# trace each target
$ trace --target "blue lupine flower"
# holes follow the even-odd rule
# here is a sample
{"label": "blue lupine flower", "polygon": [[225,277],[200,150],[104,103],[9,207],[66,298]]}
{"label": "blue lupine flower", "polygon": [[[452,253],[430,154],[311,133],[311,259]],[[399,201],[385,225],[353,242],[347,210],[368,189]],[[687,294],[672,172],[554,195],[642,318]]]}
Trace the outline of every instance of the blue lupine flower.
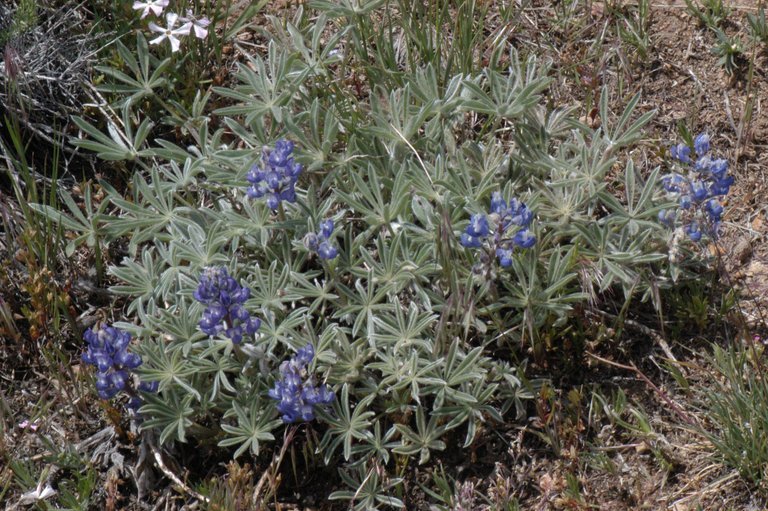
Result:
{"label": "blue lupine flower", "polygon": [[662,184],[666,191],[673,193],[677,193],[681,191],[681,189],[687,185],[687,180],[678,174],[671,174],[662,178]]}
{"label": "blue lupine flower", "polygon": [[240,344],[244,335],[254,335],[261,325],[260,319],[252,317],[242,304],[250,297],[250,288],[240,286],[234,278],[230,277],[226,268],[222,267],[214,267],[205,269],[200,278],[199,286],[193,294],[194,298],[207,306],[199,323],[200,330],[212,337],[223,333],[235,344]]}
{"label": "blue lupine flower", "polygon": [[284,361],[279,367],[280,377],[275,383],[275,387],[269,390],[268,395],[278,401],[277,409],[282,415],[283,422],[290,423],[300,421],[310,421],[314,419],[315,407],[329,405],[333,402],[335,395],[327,384],[317,385],[312,375],[308,374],[308,366],[314,358],[314,348],[310,343],[298,350],[297,354],[288,361]]}
{"label": "blue lupine flower", "polygon": [[734,180],[733,176],[727,176],[720,179],[714,179],[710,185],[709,190],[711,196],[722,196],[726,195],[729,191],[731,185],[733,184]]}
{"label": "blue lupine flower", "polygon": [[699,180],[694,180],[690,182],[690,190],[692,197],[696,202],[700,202],[707,198],[709,193],[707,188],[703,182]]}
{"label": "blue lupine flower", "polygon": [[723,207],[720,203],[715,197],[706,202],[705,209],[711,219],[716,222],[720,220],[723,212]]}
{"label": "blue lupine flower", "polygon": [[482,245],[482,239],[478,237],[471,236],[465,232],[461,234],[460,241],[461,245],[467,248],[480,248]]}
{"label": "blue lupine flower", "polygon": [[701,240],[702,234],[698,222],[692,221],[690,224],[686,225],[684,229],[687,234],[692,241],[697,242]]}
{"label": "blue lupine flower", "polygon": [[[490,210],[490,217],[494,224],[493,235],[490,242],[490,248],[497,256],[500,266],[505,268],[511,266],[514,247],[529,248],[535,244],[536,239],[528,229],[533,217],[531,210],[522,202],[513,197],[509,202],[505,201],[500,192],[494,192],[491,197]],[[480,248],[491,233],[491,227],[487,215],[478,213],[472,216],[468,225],[460,238],[460,243],[467,248]],[[515,232],[509,232],[514,228]]]}
{"label": "blue lupine flower", "polygon": [[507,268],[511,266],[513,261],[512,256],[513,258],[513,250],[505,248],[497,248],[496,255],[499,261],[500,267]]}
{"label": "blue lupine flower", "polygon": [[695,138],[694,143],[694,150],[698,156],[702,156],[710,151],[710,139],[709,135],[705,133],[701,133]]}
{"label": "blue lupine flower", "polygon": [[536,238],[531,233],[528,229],[522,229],[517,231],[512,239],[513,243],[521,248],[529,248],[533,246],[536,242]]}
{"label": "blue lupine flower", "polygon": [[[159,381],[143,382],[143,381],[139,383],[136,389],[141,392],[150,393],[156,393],[159,388]],[[133,395],[128,402],[127,407],[132,410],[137,418],[141,418],[140,417],[138,410],[144,403],[143,399],[137,395]]]}
{"label": "blue lupine flower", "polygon": [[318,253],[320,258],[328,260],[334,259],[338,254],[338,249],[332,244],[330,239],[333,233],[334,227],[334,223],[332,219],[328,219],[320,223],[320,230],[316,233],[309,233],[305,236],[304,241],[305,246],[310,250]]}
{"label": "blue lupine flower", "polygon": [[497,191],[492,193],[491,203],[490,208],[491,213],[494,213],[499,215],[503,215],[507,208],[507,203],[503,198],[500,192]]}
{"label": "blue lupine flower", "polygon": [[86,331],[83,338],[88,344],[87,350],[82,354],[82,362],[95,366],[97,371],[96,378],[96,387],[98,395],[104,399],[110,399],[126,388],[129,378],[129,373],[142,364],[142,359],[138,354],[127,352],[131,339],[128,333],[116,328],[107,326],[100,328],[95,327]]}
{"label": "blue lupine flower", "polygon": [[[662,178],[662,185],[666,191],[677,197],[681,213],[679,217],[684,225],[684,229],[692,241],[700,241],[703,232],[713,238],[717,236],[719,225],[723,212],[723,207],[717,197],[727,195],[735,179],[727,174],[728,162],[722,158],[715,159],[708,154],[711,150],[709,134],[702,133],[695,137],[693,147],[697,157],[694,164],[691,159],[691,148],[684,144],[675,145],[671,149],[672,157],[685,164],[682,168],[687,169],[687,177],[677,173],[672,173]],[[659,221],[670,227],[674,227],[676,215],[665,211],[659,213]]]}
{"label": "blue lupine flower", "polygon": [[718,159],[710,162],[708,168],[712,175],[717,179],[724,179],[728,170],[728,162],[724,159]]}
{"label": "blue lupine flower", "polygon": [[482,244],[483,239],[488,236],[490,230],[487,218],[482,214],[476,214],[471,217],[470,222],[460,239],[460,243],[467,248],[479,248]]}
{"label": "blue lupine flower", "polygon": [[267,206],[273,210],[277,209],[280,203],[284,201],[292,203],[296,201],[295,185],[298,178],[303,169],[301,165],[295,162],[292,156],[293,148],[293,143],[284,139],[276,141],[275,148],[271,150],[265,149],[262,154],[261,166],[254,164],[245,178],[252,184],[247,190],[247,195],[251,198],[259,198],[266,197]]}
{"label": "blue lupine flower", "polygon": [[481,238],[486,237],[489,233],[489,224],[486,216],[482,214],[475,214],[470,218],[470,222],[466,229],[466,233],[472,237]]}
{"label": "blue lupine flower", "polygon": [[676,219],[676,214],[674,210],[661,209],[658,214],[658,218],[661,223],[670,227],[674,225],[675,217]]}
{"label": "blue lupine flower", "polygon": [[690,155],[691,151],[690,147],[683,143],[679,144],[671,147],[670,151],[673,158],[677,159],[684,163],[691,163]]}
{"label": "blue lupine flower", "polygon": [[330,244],[329,242],[325,241],[320,243],[317,251],[319,256],[323,259],[330,260],[335,258],[338,254],[338,249]]}

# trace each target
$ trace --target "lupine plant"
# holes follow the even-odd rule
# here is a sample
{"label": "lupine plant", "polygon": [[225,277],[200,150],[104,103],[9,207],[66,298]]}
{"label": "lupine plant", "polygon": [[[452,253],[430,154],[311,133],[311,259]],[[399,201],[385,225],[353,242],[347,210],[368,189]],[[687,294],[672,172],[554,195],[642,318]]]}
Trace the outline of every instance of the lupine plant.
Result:
{"label": "lupine plant", "polygon": [[[238,68],[236,85],[198,94],[183,125],[193,143],[178,144],[155,136],[150,104],[134,99],[136,91],[115,89],[115,101],[124,111],[124,130],[111,123],[110,136],[84,129],[93,140],[73,140],[107,158],[136,164],[129,201],[105,181],[100,182],[111,208],[94,217],[107,242],[128,239],[126,258],[112,263],[113,293],[127,298],[129,319],[117,325],[136,337],[142,377],[158,384],[158,393],[145,396],[143,429],[158,429],[160,443],[216,440],[231,456],[258,455],[287,423],[305,421],[308,438],[319,435],[318,458],[337,467],[352,488],[333,497],[402,508],[402,500],[390,494],[398,481],[396,467],[431,461],[448,448],[473,446],[480,436],[503,421],[523,417],[538,382],[525,382],[525,345],[557,346],[560,331],[571,319],[574,305],[603,300],[652,300],[669,281],[664,270],[666,231],[658,221],[658,168],[639,173],[624,151],[636,141],[654,112],[636,113],[637,95],[617,117],[608,108],[608,91],[603,92],[599,107],[603,128],[593,130],[579,124],[572,109],[548,109],[544,94],[550,82],[550,67],[531,56],[524,60],[500,38],[489,49],[487,66],[468,73],[447,73],[433,62],[414,59],[398,63],[406,72],[354,91],[337,75],[369,64],[360,53],[345,54],[339,43],[345,33],[359,34],[359,12],[336,2],[318,2],[312,16],[300,8],[295,21],[274,20],[266,50]],[[605,179],[621,158],[626,161],[619,200]],[[398,58],[385,26],[376,41],[378,58]],[[478,276],[472,265],[479,252],[482,264],[501,267]],[[344,230],[335,238],[332,219],[344,218]],[[227,102],[214,111],[212,96]]]}

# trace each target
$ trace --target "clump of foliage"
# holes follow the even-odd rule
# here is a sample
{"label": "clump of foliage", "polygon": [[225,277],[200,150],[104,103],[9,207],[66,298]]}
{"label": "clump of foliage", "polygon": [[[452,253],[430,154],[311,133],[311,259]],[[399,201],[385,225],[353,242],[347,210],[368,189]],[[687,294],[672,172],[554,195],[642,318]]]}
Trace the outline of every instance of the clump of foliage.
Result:
{"label": "clump of foliage", "polygon": [[768,407],[768,384],[765,377],[766,369],[764,359],[765,346],[760,336],[756,336],[745,345],[735,345],[725,348],[714,346],[711,361],[714,372],[715,389],[708,391],[704,397],[707,417],[715,427],[705,433],[725,462],[730,466],[738,470],[745,479],[753,484],[764,494],[768,489],[765,467],[768,460],[768,446],[765,441],[768,428],[765,412]]}
{"label": "clump of foliage", "polygon": [[[37,210],[63,225],[82,225],[89,235],[75,241],[100,246],[125,240],[127,256],[109,267],[113,293],[126,298],[128,319],[113,325],[135,338],[130,350],[140,355],[139,378],[158,387],[142,395],[141,429],[158,431],[160,443],[195,442],[214,444],[237,459],[275,449],[276,432],[302,420],[322,462],[336,466],[349,489],[332,494],[356,509],[405,505],[397,494],[399,467],[427,463],[450,446],[473,447],[483,432],[511,416],[524,417],[531,390],[525,379],[526,347],[540,356],[557,344],[576,307],[617,296],[622,308],[634,300],[653,301],[681,270],[667,255],[673,236],[657,218],[669,206],[658,187],[660,168],[640,172],[623,151],[637,141],[654,111],[638,112],[636,95],[617,117],[608,110],[609,91],[603,90],[597,111],[603,126],[593,130],[577,122],[573,108],[548,106],[549,64],[521,54],[503,38],[495,39],[482,68],[462,70],[430,52],[400,56],[385,24],[372,24],[367,15],[384,3],[314,2],[311,14],[300,8],[294,20],[274,20],[266,50],[239,66],[233,86],[174,92],[171,69],[179,70],[183,57],[169,24],[170,53],[160,58],[140,30],[133,49],[119,42],[120,67],[99,69],[114,82],[104,85],[120,117],[110,118],[106,135],[82,117],[76,120],[84,135],[71,142],[133,169],[127,198],[102,179],[106,206],[90,212],[86,223],[41,207]],[[363,69],[363,84],[347,88],[342,82],[356,69]],[[183,145],[164,137],[175,126],[187,137]],[[610,187],[608,174],[623,160],[621,178]],[[156,15],[157,1],[142,3],[141,14]],[[112,380],[104,398],[125,387]],[[343,36],[356,41],[354,52],[341,45]],[[226,101],[226,106],[214,107],[212,97]],[[389,11],[391,23],[405,23]]]}

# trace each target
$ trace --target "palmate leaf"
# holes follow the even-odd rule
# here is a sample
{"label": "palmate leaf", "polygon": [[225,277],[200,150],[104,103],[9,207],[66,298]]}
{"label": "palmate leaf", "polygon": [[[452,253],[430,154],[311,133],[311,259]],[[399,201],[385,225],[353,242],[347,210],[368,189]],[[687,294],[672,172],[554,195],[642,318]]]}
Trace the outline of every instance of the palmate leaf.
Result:
{"label": "palmate leaf", "polygon": [[184,356],[181,349],[171,351],[160,345],[150,344],[141,350],[148,363],[144,364],[139,372],[144,380],[159,382],[159,392],[176,392],[176,389],[183,390],[186,395],[201,402],[202,394],[190,384],[190,379],[199,371],[191,359]]}
{"label": "palmate leaf", "polygon": [[269,268],[261,269],[257,264],[250,272],[250,278],[248,282],[248,286],[251,290],[251,298],[262,307],[275,311],[285,310],[286,306],[285,304],[295,300],[295,297],[287,295],[286,290],[289,286],[291,275],[291,268],[289,264],[285,264],[279,265],[277,258],[270,263]]}
{"label": "palmate leaf", "polygon": [[344,17],[354,19],[358,16],[368,16],[375,10],[385,3],[385,0],[342,0],[338,1],[318,0],[310,0],[310,6],[323,12],[331,19]]}
{"label": "palmate leaf", "polygon": [[610,217],[603,218],[602,222],[620,226],[631,235],[637,235],[643,229],[657,230],[662,228],[657,218],[658,212],[664,205],[654,206],[654,197],[658,190],[658,176],[660,171],[659,167],[655,168],[644,182],[635,171],[634,163],[630,158],[625,169],[625,205],[618,201],[616,197],[603,189],[599,194],[599,198],[611,211]]}
{"label": "palmate leaf", "polygon": [[500,412],[490,403],[495,400],[499,384],[474,383],[476,384],[464,384],[462,394],[470,397],[470,399],[455,400],[455,404],[447,404],[433,411],[432,416],[447,416],[450,420],[446,425],[447,429],[457,428],[465,422],[468,422],[467,431],[463,447],[469,447],[473,442],[477,432],[478,425],[486,423],[488,417],[498,422],[503,422],[503,418]]}
{"label": "palmate leaf", "polygon": [[406,359],[407,350],[397,353],[389,349],[386,353],[378,353],[379,361],[368,364],[368,368],[379,371],[382,377],[378,386],[385,395],[397,395],[410,390],[410,399],[416,403],[421,403],[421,397],[426,393],[421,390],[427,388],[443,387],[445,383],[439,376],[439,369],[443,362],[441,359],[432,361],[419,355],[416,350],[410,351],[410,356]]}
{"label": "palmate leaf", "polygon": [[403,228],[395,234],[388,242],[381,236],[377,238],[375,250],[370,250],[365,247],[361,247],[360,252],[364,265],[355,267],[350,270],[353,275],[360,277],[368,277],[373,283],[385,285],[392,293],[398,293],[404,288],[414,282],[416,275],[427,261],[422,260],[418,262],[409,259],[406,247],[408,235]]}
{"label": "palmate leaf", "polygon": [[547,66],[539,67],[535,57],[529,57],[523,68],[516,50],[510,45],[510,61],[509,72],[505,75],[491,68],[485,68],[482,81],[477,78],[466,78],[463,83],[468,93],[468,98],[462,103],[465,109],[488,115],[496,118],[509,120],[519,118],[531,108],[540,102],[540,95],[550,84],[551,78],[547,76]]}
{"label": "palmate leaf", "polygon": [[327,304],[334,303],[338,300],[339,296],[333,292],[333,282],[330,280],[321,280],[315,279],[311,282],[309,279],[310,275],[298,272],[291,272],[291,279],[294,284],[286,291],[286,297],[290,297],[296,300],[311,300],[307,310],[310,315],[315,313]]}
{"label": "palmate leaf", "polygon": [[151,151],[143,146],[152,129],[154,124],[149,118],[145,118],[134,128],[136,113],[132,111],[130,103],[122,107],[122,118],[118,120],[106,118],[106,126],[109,137],[93,126],[85,118],[74,116],[73,120],[80,130],[86,133],[90,138],[71,137],[69,142],[74,145],[97,153],[97,157],[110,161],[131,161],[150,155]]}
{"label": "palmate leaf", "polygon": [[164,267],[162,261],[154,259],[154,249],[148,248],[142,252],[141,263],[125,258],[120,266],[110,267],[109,272],[123,283],[111,287],[111,291],[118,295],[131,296],[132,300],[128,308],[129,314],[146,307],[153,308],[153,304],[157,296],[155,291]]}
{"label": "palmate leaf", "polygon": [[186,431],[194,423],[191,419],[196,412],[192,405],[194,397],[188,394],[182,397],[173,389],[169,389],[161,395],[146,394],[142,396],[146,404],[139,409],[140,413],[147,418],[141,423],[141,430],[157,428],[162,428],[159,439],[162,444],[175,440],[186,442]]}
{"label": "palmate leaf", "polygon": [[[278,315],[269,309],[263,309],[262,323],[259,331],[262,342],[267,342],[273,345],[281,344],[287,346],[293,346],[298,349],[304,346],[307,342],[301,341],[302,337],[297,331],[304,323],[307,310],[304,306],[291,311],[287,316]],[[257,302],[253,301],[246,302],[250,308]]]}
{"label": "palmate leaf", "polygon": [[418,96],[412,93],[410,85],[405,86],[390,93],[388,100],[382,102],[373,95],[371,103],[373,124],[365,128],[363,132],[387,146],[391,156],[397,156],[396,147],[410,151],[409,145],[424,149],[426,139],[420,133],[425,123],[432,117],[437,114],[437,101],[422,104]]}
{"label": "palmate leaf", "polygon": [[161,253],[170,268],[175,268],[177,272],[183,268],[190,275],[192,280],[196,279],[204,267],[228,265],[229,259],[225,253],[228,245],[236,242],[236,238],[223,222],[216,222],[204,225],[190,222],[188,223],[171,223],[168,230],[170,235],[167,252]]}
{"label": "palmate leaf", "polygon": [[112,236],[117,237],[131,233],[131,245],[134,249],[139,244],[146,241],[170,241],[172,237],[167,230],[167,225],[174,224],[178,227],[195,224],[191,217],[196,210],[185,204],[179,205],[179,198],[172,186],[168,186],[160,177],[158,170],[155,166],[150,173],[151,180],[148,181],[138,173],[134,174],[133,185],[133,200],[128,200],[106,183],[102,183],[103,188],[108,192],[111,202],[121,210],[121,214],[117,216],[103,217],[106,224],[106,232]]}
{"label": "palmate leaf", "polygon": [[373,457],[385,464],[389,463],[390,455],[390,449],[396,445],[392,441],[397,432],[394,427],[390,427],[385,434],[382,435],[381,421],[377,420],[374,425],[373,432],[368,431],[366,437],[366,441],[352,446],[352,453],[356,459],[351,465],[364,464]]}
{"label": "palmate leaf", "polygon": [[608,144],[608,153],[613,154],[619,149],[627,146],[638,140],[642,135],[641,129],[652,119],[657,110],[651,110],[647,111],[638,117],[630,124],[630,122],[634,116],[634,111],[638,104],[640,97],[639,93],[631,98],[618,120],[614,123],[610,122],[611,117],[608,105],[610,91],[606,86],[602,90],[599,104],[601,119],[603,123],[601,130]]}
{"label": "palmate leaf", "polygon": [[374,393],[369,393],[352,405],[350,401],[350,385],[346,383],[342,386],[341,393],[332,405],[332,413],[317,408],[318,416],[328,425],[328,429],[324,435],[320,445],[320,450],[323,454],[325,464],[329,463],[336,450],[341,446],[344,459],[349,461],[352,454],[352,444],[354,440],[366,440],[369,429],[372,423],[371,419],[376,415],[373,411],[368,410],[368,407],[375,397]]}
{"label": "palmate leaf", "polygon": [[329,30],[328,16],[320,14],[313,24],[308,25],[303,33],[294,23],[287,22],[282,18],[269,16],[276,31],[275,39],[279,39],[283,46],[289,46],[300,55],[297,68],[309,71],[309,76],[319,81],[331,75],[330,68],[342,61],[341,52],[337,49],[348,30]]}
{"label": "palmate leaf", "polygon": [[404,502],[398,498],[389,495],[386,493],[402,483],[402,478],[390,478],[385,476],[383,471],[377,462],[358,464],[348,472],[344,469],[338,469],[343,482],[353,490],[341,490],[331,493],[328,498],[332,500],[350,500],[349,509],[356,511],[369,511],[381,509],[381,505],[396,508],[405,508]]}
{"label": "palmate leaf", "polygon": [[66,244],[65,253],[70,258],[73,254],[76,247],[83,243],[92,248],[98,248],[96,243],[100,243],[104,235],[101,224],[101,218],[108,205],[108,201],[101,201],[95,209],[91,182],[87,182],[83,187],[84,191],[83,201],[84,213],[69,192],[63,189],[59,189],[59,195],[70,214],[65,213],[63,208],[55,208],[46,204],[28,203],[29,208],[44,216],[72,234],[77,234]]}
{"label": "palmate leaf", "polygon": [[167,71],[172,62],[171,57],[160,61],[150,53],[146,39],[141,31],[137,31],[137,36],[135,53],[139,58],[134,58],[134,51],[128,49],[120,40],[116,41],[117,53],[133,76],[112,67],[104,66],[96,66],[98,71],[112,78],[114,82],[96,87],[101,92],[116,95],[119,99],[113,104],[113,108],[121,108],[136,104],[144,98],[155,94],[158,90],[162,91],[170,86]]}
{"label": "palmate leaf", "polygon": [[[403,167],[394,169],[395,175],[394,181],[380,179],[379,172],[370,162],[367,167],[367,181],[359,172],[352,170],[348,173],[354,183],[354,192],[348,192],[340,188],[336,190],[336,194],[362,216],[368,226],[368,232],[375,232],[384,227],[390,227],[393,222],[406,211],[410,197],[410,175]],[[388,193],[382,193],[387,190],[392,190]]]}
{"label": "palmate leaf", "polygon": [[298,142],[302,149],[302,153],[309,162],[306,166],[306,173],[321,170],[331,163],[334,144],[336,144],[341,126],[335,106],[331,105],[326,107],[322,105],[319,98],[315,98],[307,112],[286,118],[286,129]]}
{"label": "palmate leaf", "polygon": [[260,399],[253,401],[247,410],[234,401],[233,406],[238,425],[234,426],[226,424],[221,424],[222,429],[231,436],[220,441],[218,445],[224,447],[239,445],[232,457],[236,458],[249,450],[254,455],[258,455],[262,442],[271,442],[275,440],[274,436],[271,432],[282,425],[282,420],[275,418],[275,410],[273,402],[263,403]]}
{"label": "palmate leaf", "polygon": [[446,426],[438,426],[440,420],[436,415],[432,415],[428,423],[426,422],[423,408],[420,406],[416,406],[416,431],[412,430],[409,426],[402,424],[395,424],[394,426],[401,435],[401,444],[393,448],[393,452],[410,456],[419,454],[419,465],[426,463],[431,458],[431,451],[441,451],[445,450],[446,446],[445,442],[440,439],[449,428]]}
{"label": "palmate leaf", "polygon": [[371,346],[375,348],[375,339],[373,335],[375,330],[374,316],[381,312],[394,310],[395,305],[386,301],[390,288],[386,285],[378,286],[374,283],[370,272],[365,286],[361,278],[355,282],[355,291],[339,283],[337,288],[346,299],[347,305],[338,309],[334,316],[336,318],[354,318],[352,330],[352,335],[357,336],[365,329],[366,335]]}
{"label": "palmate leaf", "polygon": [[283,110],[289,103],[293,94],[308,75],[306,71],[297,75],[292,73],[297,63],[296,55],[280,49],[275,42],[271,41],[268,47],[268,53],[266,61],[260,57],[248,56],[250,66],[240,65],[236,76],[240,84],[233,89],[220,87],[213,88],[215,92],[220,95],[236,101],[236,105],[220,108],[215,111],[216,115],[231,116],[245,116],[245,124],[250,125],[255,119],[270,115],[278,122],[282,122],[284,115]]}
{"label": "palmate leaf", "polygon": [[575,290],[570,284],[578,275],[573,269],[575,262],[575,247],[573,246],[564,255],[561,247],[553,249],[548,262],[546,275],[542,276],[538,274],[539,270],[537,248],[530,249],[521,257],[514,257],[512,264],[513,278],[504,281],[506,293],[498,302],[522,312],[516,316],[526,328],[530,336],[534,339],[540,327],[555,317],[554,324],[565,321],[574,304],[587,298],[583,292]]}
{"label": "palmate leaf", "polygon": [[73,122],[82,130],[94,140],[79,138],[70,138],[70,142],[74,145],[97,153],[99,158],[109,161],[127,161],[134,160],[138,154],[133,148],[129,147],[125,140],[117,134],[117,129],[108,121],[110,136],[104,134],[81,117],[73,116]]}
{"label": "palmate leaf", "polygon": [[414,345],[419,347],[425,353],[431,353],[433,342],[429,337],[429,330],[437,320],[438,316],[429,312],[420,312],[416,303],[411,302],[406,310],[403,306],[396,307],[394,315],[384,312],[380,313],[373,319],[378,328],[374,335],[377,346],[383,349],[390,347],[399,352]]}

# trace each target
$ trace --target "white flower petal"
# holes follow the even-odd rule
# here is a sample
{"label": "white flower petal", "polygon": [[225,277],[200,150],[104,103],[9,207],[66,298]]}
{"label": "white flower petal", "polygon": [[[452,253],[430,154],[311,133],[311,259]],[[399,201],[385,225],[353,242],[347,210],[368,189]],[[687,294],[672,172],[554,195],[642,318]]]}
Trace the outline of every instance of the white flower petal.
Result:
{"label": "white flower petal", "polygon": [[153,32],[159,33],[163,33],[163,35],[166,31],[165,29],[159,26],[153,22],[150,22],[148,25],[149,30]]}
{"label": "white flower petal", "polygon": [[177,29],[172,30],[172,34],[175,35],[182,35],[184,36],[189,35],[192,24],[193,23],[189,22],[181,26]]}
{"label": "white flower petal", "polygon": [[168,29],[171,30],[176,23],[179,16],[175,13],[168,13],[166,16]]}
{"label": "white flower petal", "polygon": [[204,39],[206,38],[208,34],[208,30],[207,30],[203,27],[199,26],[198,24],[194,24],[194,33],[196,37],[200,39]]}
{"label": "white flower petal", "polygon": [[162,42],[166,37],[166,35],[164,34],[162,35],[149,41],[149,44],[158,44]]}
{"label": "white flower petal", "polygon": [[172,50],[174,53],[178,51],[180,47],[180,40],[172,35],[168,38],[171,44]]}
{"label": "white flower petal", "polygon": [[159,5],[154,4],[156,5],[147,6],[149,7],[147,8],[153,12],[155,16],[159,16],[162,14],[164,7]]}
{"label": "white flower petal", "polygon": [[40,500],[46,499],[57,493],[50,485],[46,485],[43,489],[41,484],[34,490],[24,493],[19,500],[18,504],[25,505],[29,505],[34,504]]}

